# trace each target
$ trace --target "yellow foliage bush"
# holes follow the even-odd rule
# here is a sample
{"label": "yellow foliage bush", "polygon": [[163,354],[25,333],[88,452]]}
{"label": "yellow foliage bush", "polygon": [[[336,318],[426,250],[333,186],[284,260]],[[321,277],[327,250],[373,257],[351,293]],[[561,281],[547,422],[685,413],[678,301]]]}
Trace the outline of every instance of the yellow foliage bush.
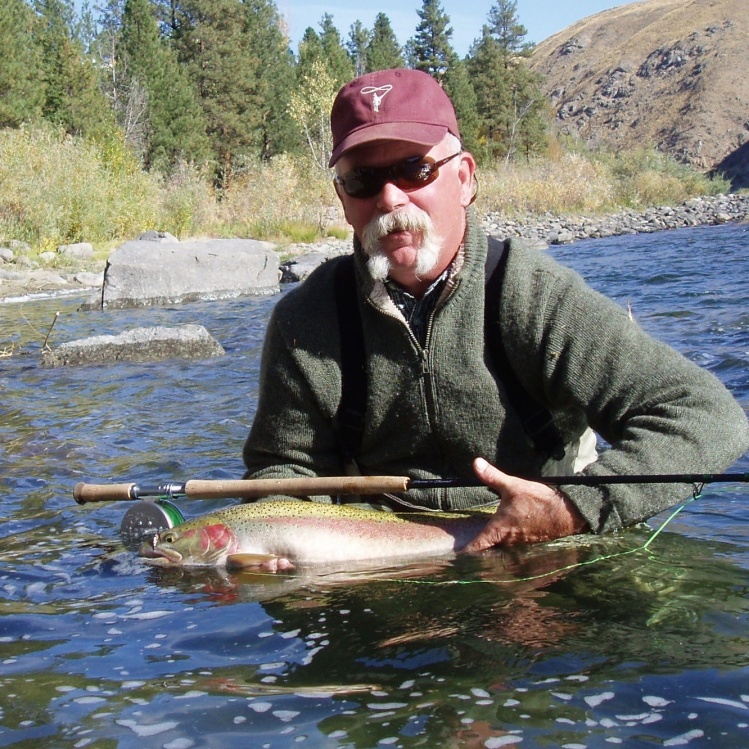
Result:
{"label": "yellow foliage bush", "polygon": [[0,239],[20,239],[38,248],[79,241],[98,242],[128,235],[154,224],[159,193],[158,180],[144,173],[125,150],[118,153],[112,144],[108,145],[109,153],[98,144],[70,137],[50,126],[0,130]]}

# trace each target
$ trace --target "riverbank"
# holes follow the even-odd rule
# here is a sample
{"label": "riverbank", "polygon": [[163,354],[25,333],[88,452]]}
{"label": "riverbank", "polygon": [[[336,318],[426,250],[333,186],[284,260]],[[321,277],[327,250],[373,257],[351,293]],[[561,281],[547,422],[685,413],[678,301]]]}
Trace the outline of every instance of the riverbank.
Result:
{"label": "riverbank", "polygon": [[[647,233],[679,228],[749,221],[749,194],[734,194],[694,198],[678,206],[667,206],[638,211],[627,209],[613,214],[589,216],[562,216],[551,214],[510,217],[495,213],[487,214],[482,222],[488,233],[501,238],[515,236],[522,237],[540,246],[571,243],[579,240],[628,234]],[[65,268],[65,273],[53,268],[31,267],[10,261],[0,265],[0,301],[18,301],[31,297],[64,293],[73,294],[86,292],[100,287],[105,261],[101,261],[100,267],[93,267],[90,260],[80,269]],[[324,256],[340,254],[350,249],[349,239],[328,239],[321,242],[290,245],[282,250],[285,256],[297,258],[313,252]]]}
{"label": "riverbank", "polygon": [[[672,229],[749,221],[749,194],[735,194],[694,198],[680,205],[651,208],[644,211],[626,210],[611,214],[584,216],[563,216],[547,213],[542,215],[530,214],[520,217],[510,217],[497,213],[488,213],[483,220],[483,225],[488,234],[499,238],[520,237],[541,248],[556,244],[568,244],[581,240],[640,233],[650,233]],[[350,251],[350,240],[329,240],[322,242],[289,246],[283,253],[289,259],[282,265],[283,281],[300,280],[324,258]],[[309,263],[302,260],[305,255],[309,255]]]}

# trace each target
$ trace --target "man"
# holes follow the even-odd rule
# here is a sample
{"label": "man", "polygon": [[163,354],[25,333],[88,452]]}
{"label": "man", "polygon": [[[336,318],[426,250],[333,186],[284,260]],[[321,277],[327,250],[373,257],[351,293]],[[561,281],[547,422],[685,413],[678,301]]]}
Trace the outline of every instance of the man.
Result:
{"label": "man", "polygon": [[[509,242],[497,307],[505,356],[524,389],[550,412],[565,445],[565,457],[555,461],[538,449],[521,422],[514,393],[486,356],[484,325],[487,239],[470,207],[475,193],[475,159],[462,149],[453,106],[436,80],[415,70],[388,70],[365,75],[341,88],[331,112],[336,191],[353,230],[356,296],[366,352],[367,406],[356,465],[362,473],[423,478],[477,476],[489,487],[411,491],[403,501],[432,509],[459,509],[501,498],[498,510],[466,551],[479,551],[494,545],[548,540],[585,531],[603,532],[638,522],[681,500],[684,488],[666,485],[565,486],[563,492],[541,482],[517,478],[583,470],[593,475],[721,471],[748,448],[749,431],[743,411],[717,379],[648,336],[617,306],[589,288],[576,274],[517,242]],[[257,414],[243,452],[249,476],[259,478],[341,474],[345,468],[336,414],[341,398],[344,348],[334,290],[338,259],[325,264],[277,304],[266,336]],[[611,446],[598,457],[591,443],[592,428]]]}

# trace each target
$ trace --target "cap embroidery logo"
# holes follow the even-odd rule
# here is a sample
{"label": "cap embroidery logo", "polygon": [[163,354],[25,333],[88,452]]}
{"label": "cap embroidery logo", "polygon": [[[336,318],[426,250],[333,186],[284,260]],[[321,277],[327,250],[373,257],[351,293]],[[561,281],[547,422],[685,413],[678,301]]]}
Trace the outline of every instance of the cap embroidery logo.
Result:
{"label": "cap embroidery logo", "polygon": [[362,88],[360,93],[363,95],[372,95],[372,106],[374,112],[379,112],[381,102],[384,98],[393,88],[392,84],[387,84],[377,87],[373,86],[369,86]]}

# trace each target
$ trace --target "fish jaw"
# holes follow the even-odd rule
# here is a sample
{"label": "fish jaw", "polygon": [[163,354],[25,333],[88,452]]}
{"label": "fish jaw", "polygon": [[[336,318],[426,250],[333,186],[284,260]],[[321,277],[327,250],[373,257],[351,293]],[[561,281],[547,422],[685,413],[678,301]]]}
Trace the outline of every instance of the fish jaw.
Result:
{"label": "fish jaw", "polygon": [[150,540],[144,541],[139,550],[139,555],[147,560],[150,564],[158,566],[179,566],[183,557],[177,550],[165,549],[162,547],[157,548],[160,534],[156,533]]}
{"label": "fish jaw", "polygon": [[187,523],[171,529],[163,530],[155,534],[151,542],[144,542],[138,553],[152,564],[163,566],[221,566],[225,564],[226,558],[237,550],[238,545],[235,533],[224,523],[217,519],[206,517],[199,522]]}

